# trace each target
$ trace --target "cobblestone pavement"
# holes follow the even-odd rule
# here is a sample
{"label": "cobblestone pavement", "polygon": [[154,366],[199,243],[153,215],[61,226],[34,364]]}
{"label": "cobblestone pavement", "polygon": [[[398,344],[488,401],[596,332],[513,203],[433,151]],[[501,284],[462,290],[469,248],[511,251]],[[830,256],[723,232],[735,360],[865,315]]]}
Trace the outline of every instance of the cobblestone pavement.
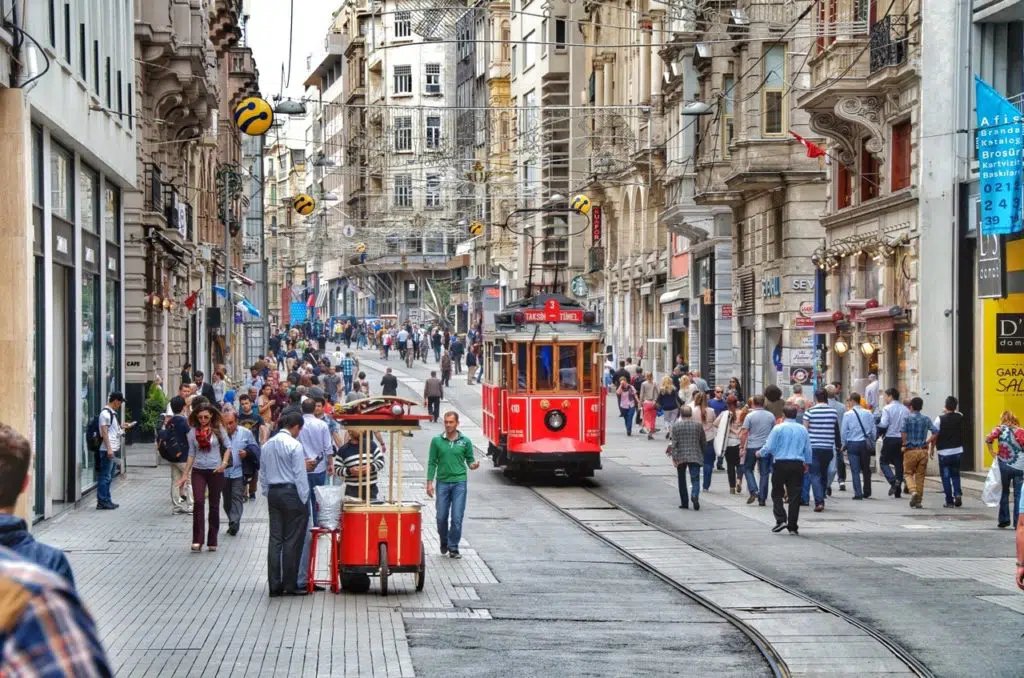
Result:
{"label": "cobblestone pavement", "polygon": [[[1013,532],[996,528],[995,510],[966,495],[963,509],[942,509],[943,497],[932,485],[925,489],[924,510],[911,510],[905,501],[884,497],[887,488],[879,473],[874,475],[875,498],[862,502],[849,501],[853,492],[835,492],[824,513],[814,514],[808,506],[800,514],[800,538],[770,534],[769,527],[775,523],[770,508],[747,505],[745,496],[729,495],[725,471],[714,471],[711,490],[701,494],[701,513],[677,510],[675,470],[664,456],[664,438],[626,437],[620,418],[609,415],[603,470],[595,478],[591,489],[601,497],[675,533],[696,546],[706,548],[858,618],[905,647],[938,675],[1018,676],[1024,663],[1024,646],[1019,643],[1024,611],[1024,595],[1013,586]],[[460,377],[446,393],[449,402],[473,421],[479,421],[480,386],[467,386]],[[427,371],[421,364],[412,370],[414,382]],[[821,666],[822,674],[843,669],[838,666]]]}
{"label": "cobblestone pavement", "polygon": [[[691,675],[768,676],[767,664],[746,637],[722,619],[674,591],[612,549],[569,522],[525,488],[510,486],[499,474],[472,474],[461,561],[440,556],[432,504],[422,490],[427,441],[442,428],[432,424],[405,442],[405,497],[423,503],[424,539],[429,561],[425,591],[415,593],[413,575],[394,575],[387,599],[377,595],[377,581],[368,595],[318,593],[301,599],[266,597],[267,506],[262,498],[246,504],[240,535],[231,538],[222,530],[218,552],[190,553],[191,517],[170,514],[168,467],[133,468],[129,478],[116,480],[112,492],[121,509],[99,512],[86,505],[37,526],[37,538],[68,551],[82,596],[95,616],[117,676],[494,676],[673,675],[685,666]],[[464,422],[468,434],[479,435],[471,421]],[[421,391],[421,383],[410,377],[409,386]]]}

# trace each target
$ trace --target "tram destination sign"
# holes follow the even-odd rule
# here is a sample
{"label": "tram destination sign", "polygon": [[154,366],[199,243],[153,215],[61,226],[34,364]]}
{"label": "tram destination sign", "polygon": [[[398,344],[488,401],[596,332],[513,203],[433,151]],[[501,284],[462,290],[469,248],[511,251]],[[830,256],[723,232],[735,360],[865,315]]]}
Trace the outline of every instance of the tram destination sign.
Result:
{"label": "tram destination sign", "polygon": [[526,309],[523,311],[526,322],[540,323],[549,322],[582,323],[583,317],[583,311],[578,309],[566,310],[558,309],[556,313],[552,313],[546,309]]}
{"label": "tram destination sign", "polygon": [[573,323],[582,323],[584,313],[582,309],[573,309],[563,310],[558,300],[553,298],[547,300],[542,308],[523,309],[524,317],[526,322],[545,322],[552,323],[556,322]]}

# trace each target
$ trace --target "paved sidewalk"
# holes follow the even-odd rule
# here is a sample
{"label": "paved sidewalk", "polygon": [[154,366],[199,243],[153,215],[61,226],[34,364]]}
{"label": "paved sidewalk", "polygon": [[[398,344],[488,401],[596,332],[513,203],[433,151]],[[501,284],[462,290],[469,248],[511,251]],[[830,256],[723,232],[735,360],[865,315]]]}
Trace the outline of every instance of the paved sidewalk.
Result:
{"label": "paved sidewalk", "polygon": [[[422,593],[415,592],[413,575],[396,574],[391,580],[392,596],[380,598],[376,578],[368,595],[318,593],[305,598],[270,599],[266,594],[266,548],[269,526],[264,498],[246,504],[239,536],[226,536],[224,518],[218,552],[190,553],[191,517],[169,514],[169,469],[133,469],[128,481],[116,480],[112,492],[121,509],[102,512],[80,507],[40,526],[36,537],[68,552],[83,597],[95,617],[117,676],[414,676],[404,620],[408,618],[488,618],[488,612],[471,607],[479,597],[474,587],[498,581],[473,548],[464,548],[461,562],[440,557],[432,502],[425,501],[422,466],[409,451],[405,452],[406,497],[424,503],[423,528],[428,560],[427,585]],[[323,550],[320,563],[327,563],[327,550]]]}

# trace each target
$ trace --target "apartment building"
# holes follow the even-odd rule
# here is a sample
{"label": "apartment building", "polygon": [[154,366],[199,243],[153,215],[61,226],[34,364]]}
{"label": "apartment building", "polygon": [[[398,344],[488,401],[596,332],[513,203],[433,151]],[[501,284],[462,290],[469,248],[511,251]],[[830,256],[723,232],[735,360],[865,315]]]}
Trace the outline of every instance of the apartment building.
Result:
{"label": "apartment building", "polygon": [[[883,388],[895,387],[903,394],[922,394],[919,323],[921,292],[918,275],[927,227],[920,220],[921,57],[922,41],[920,3],[915,0],[899,0],[889,3],[846,0],[820,8],[815,19],[818,36],[809,50],[810,86],[796,98],[800,109],[810,115],[810,129],[827,142],[829,157],[827,199],[822,220],[826,239],[813,254],[822,287],[815,322],[821,371],[828,380],[841,381],[848,390],[862,389],[871,374],[877,374]],[[940,259],[945,267],[952,259],[951,249]],[[949,210],[942,220],[949,223]]]}
{"label": "apartment building", "polygon": [[308,227],[306,266],[307,275],[315,292],[313,302],[316,316],[324,320],[343,311],[346,299],[343,284],[342,265],[345,257],[354,254],[355,241],[344,237],[344,211],[342,202],[345,188],[345,105],[346,89],[344,71],[347,36],[342,12],[337,12],[325,37],[321,56],[311,59],[310,73],[304,84],[311,100],[308,106],[306,141],[306,156],[309,160],[305,176],[307,193],[317,201],[316,211],[306,219]]}
{"label": "apartment building", "polygon": [[[16,396],[4,402],[5,420],[34,442],[34,484],[28,495],[27,515],[48,518],[96,487],[95,458],[85,445],[85,428],[112,391],[124,389],[126,357],[122,349],[125,334],[124,197],[136,182],[135,66],[131,39],[135,17],[132,4],[118,3],[113,9],[98,0],[61,1],[47,0],[20,4],[19,26],[38,41],[45,55],[24,45],[2,61],[5,75],[12,76],[21,89],[0,89],[0,116],[5,132],[5,232],[11,256],[5,261],[5,317],[9,325],[4,350],[14,366],[7,391]],[[16,256],[19,251],[32,253],[31,260]],[[11,46],[6,29],[3,42]]]}
{"label": "apartment building", "polygon": [[[589,304],[603,316],[611,330],[608,342],[617,356],[642,360],[657,372],[670,363],[660,298],[667,290],[669,258],[668,237],[664,222],[657,218],[665,200],[661,176],[665,169],[662,81],[663,66],[660,51],[651,45],[664,39],[664,12],[657,3],[619,1],[589,6],[587,36],[591,88],[588,98],[593,111],[588,131],[590,148],[587,191],[596,207],[590,232],[592,269],[597,269],[603,258],[602,274],[588,294]],[[555,49],[565,44],[565,28],[556,27]]]}
{"label": "apartment building", "polygon": [[304,119],[290,120],[281,119],[267,135],[264,153],[264,169],[265,181],[263,190],[265,251],[267,260],[268,318],[271,331],[276,332],[292,325],[292,304],[297,302],[302,310],[298,322],[304,322],[307,295],[303,294],[306,260],[304,219],[293,208],[292,199],[305,190],[306,157],[303,137]]}
{"label": "apartment building", "polygon": [[[431,312],[423,309],[435,299],[430,290],[433,279],[449,279],[448,260],[453,251],[459,230],[454,188],[457,179],[452,161],[455,145],[455,70],[454,13],[442,12],[440,20],[425,10],[404,7],[400,2],[389,0],[369,6],[369,18],[365,39],[366,105],[365,141],[358,151],[365,162],[358,171],[366,176],[366,217],[353,224],[355,241],[366,244],[366,253],[353,253],[344,270],[364,298],[357,307],[360,315],[395,314],[412,321],[428,320]],[[446,41],[428,39],[443,30]]]}
{"label": "apartment building", "polygon": [[[516,0],[511,4],[510,97],[516,111],[513,158],[516,192],[508,214],[517,209],[536,209],[553,205],[555,195],[567,201],[575,189],[586,184],[588,112],[580,111],[577,97],[586,90],[586,55],[583,49],[568,49],[570,32],[578,36],[578,26],[584,15],[581,3],[559,1],[542,4],[537,0]],[[501,271],[500,281],[505,301],[545,291],[568,292],[572,280],[584,272],[589,229],[585,217],[567,212],[522,212],[511,217],[510,226],[517,239],[518,262],[515,271]]]}
{"label": "apartment building", "polygon": [[807,116],[796,108],[794,94],[806,77],[805,56],[813,23],[799,3],[738,2],[705,9],[703,26],[692,51],[692,72],[696,79],[696,99],[705,110],[684,107],[681,113],[700,113],[692,124],[696,132],[692,207],[685,203],[670,230],[689,239],[689,365],[712,383],[723,383],[733,376],[739,378],[746,394],[761,391],[769,382],[782,386],[809,384],[812,373],[812,339],[800,309],[813,299],[814,268],[809,255],[820,240],[820,218],[825,196],[824,175],[818,160],[811,160],[790,132],[806,132]]}

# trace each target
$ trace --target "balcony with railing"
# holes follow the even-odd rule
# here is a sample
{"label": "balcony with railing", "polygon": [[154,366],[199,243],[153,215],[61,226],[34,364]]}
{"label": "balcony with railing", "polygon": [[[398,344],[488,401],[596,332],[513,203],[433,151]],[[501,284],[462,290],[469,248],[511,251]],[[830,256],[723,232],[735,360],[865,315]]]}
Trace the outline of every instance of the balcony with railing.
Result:
{"label": "balcony with railing", "polygon": [[884,68],[899,66],[907,62],[909,40],[907,16],[886,16],[871,27],[869,40],[870,62],[870,73],[874,74]]}

